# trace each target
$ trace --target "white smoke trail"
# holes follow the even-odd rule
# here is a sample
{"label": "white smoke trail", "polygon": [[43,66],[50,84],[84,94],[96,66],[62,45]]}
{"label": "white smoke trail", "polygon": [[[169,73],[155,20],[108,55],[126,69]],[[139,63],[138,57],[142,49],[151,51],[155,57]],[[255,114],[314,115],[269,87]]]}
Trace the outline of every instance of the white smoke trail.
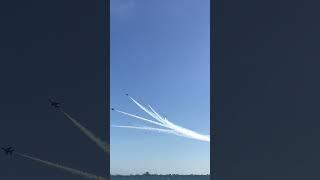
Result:
{"label": "white smoke trail", "polygon": [[148,105],[152,112],[158,117],[157,120],[164,124],[166,124],[166,121],[163,121],[164,118],[157,113],[150,105]]}
{"label": "white smoke trail", "polygon": [[183,134],[177,132],[173,130],[164,129],[156,128],[149,127],[145,126],[144,127],[130,126],[123,126],[111,125],[114,127],[122,128],[137,129],[142,130],[155,131],[161,133],[168,134],[172,134],[183,137],[189,138],[191,137],[186,136]]}
{"label": "white smoke trail", "polygon": [[157,115],[158,120],[162,122],[167,125],[168,128],[173,129],[177,132],[178,132],[187,136],[191,138],[196,139],[203,141],[207,141],[210,142],[210,137],[207,135],[203,135],[188,129],[182,127],[175,124],[171,122],[165,118],[164,118],[160,115],[149,105],[150,109],[154,112],[153,113]]}
{"label": "white smoke trail", "polygon": [[[181,135],[185,137],[197,140],[208,142],[210,142],[210,135],[203,135],[183,127],[177,125],[169,121],[168,119],[164,118],[159,114],[149,105],[150,108],[152,112],[151,112],[146,108],[139,103],[134,99],[132,97],[128,96],[130,99],[144,111],[154,118],[155,119],[161,123],[155,123],[154,121],[148,120],[148,122],[150,121],[154,124],[156,124],[160,126],[165,127],[172,130],[172,131],[176,132],[176,135]],[[131,114],[121,111],[117,110],[117,111],[122,113],[123,114],[134,117],[140,119],[145,119],[145,118]]]}
{"label": "white smoke trail", "polygon": [[143,110],[151,116],[156,119],[157,119],[157,116],[152,113],[147,109],[143,106],[130,96],[128,95],[127,95],[131,100]]}
{"label": "white smoke trail", "polygon": [[183,136],[184,138],[184,135],[178,133],[172,130],[157,128],[148,127],[144,126],[145,127],[131,126],[124,126],[116,125],[112,125],[112,127],[124,128],[135,129],[145,130],[154,131],[161,133],[170,134],[174,134],[179,136]]}
{"label": "white smoke trail", "polygon": [[67,118],[73,122],[75,126],[76,126],[90,139],[94,142],[104,151],[109,154],[109,146],[103,141],[97,137],[91,132],[83,126],[77,121],[68,114],[61,109],[61,111]]}
{"label": "white smoke trail", "polygon": [[[166,124],[161,124],[161,126],[166,128],[171,129],[172,132],[176,132],[172,134],[182,136],[188,138],[189,138],[202,141],[210,142],[210,135],[203,135],[188,129],[182,127],[174,124],[166,119],[165,117],[164,119],[160,119]],[[133,115],[129,115],[131,116],[140,119],[146,119],[144,118],[139,116]],[[124,112],[122,111],[123,114],[128,115],[129,113]],[[148,129],[143,129],[146,130]]]}
{"label": "white smoke trail", "polygon": [[181,134],[185,134],[184,135],[189,137],[190,138],[202,141],[210,142],[210,136],[208,135],[203,135],[188,129],[182,127],[174,124],[166,119],[168,122],[168,126],[169,126],[168,128],[172,129]]}
{"label": "white smoke trail", "polygon": [[138,119],[140,119],[144,121],[149,122],[153,124],[160,125],[158,126],[167,127],[161,123],[156,122],[142,117],[135,115],[125,112],[115,109],[114,110],[118,112],[129,116],[134,117]]}
{"label": "white smoke trail", "polygon": [[88,179],[97,180],[107,180],[106,178],[98,176],[85,172],[75,169],[64,166],[58,164],[43,160],[33,157],[24,154],[18,153],[14,153],[16,154],[22,157],[23,157],[39,162],[49,166],[57,168],[61,170],[63,170],[72,174],[81,176]]}

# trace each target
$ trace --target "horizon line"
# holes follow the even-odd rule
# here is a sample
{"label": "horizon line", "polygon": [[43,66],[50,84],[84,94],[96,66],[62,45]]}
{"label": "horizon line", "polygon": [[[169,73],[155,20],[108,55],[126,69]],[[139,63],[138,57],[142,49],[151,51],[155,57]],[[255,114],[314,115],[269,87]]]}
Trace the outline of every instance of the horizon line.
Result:
{"label": "horizon line", "polygon": [[194,175],[199,176],[207,176],[211,174],[173,174],[175,173],[171,174],[172,173],[166,174],[148,174],[144,173],[142,174],[110,174],[110,176],[151,176],[156,175],[160,176],[169,175],[173,176],[172,175],[187,176],[192,176],[190,175],[196,176]]}

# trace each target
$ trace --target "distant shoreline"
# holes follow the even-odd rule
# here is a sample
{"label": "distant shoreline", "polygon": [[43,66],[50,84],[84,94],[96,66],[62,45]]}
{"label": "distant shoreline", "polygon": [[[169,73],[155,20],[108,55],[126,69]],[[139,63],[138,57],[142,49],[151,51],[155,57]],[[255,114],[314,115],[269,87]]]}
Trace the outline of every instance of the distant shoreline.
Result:
{"label": "distant shoreline", "polygon": [[205,175],[197,174],[191,174],[187,175],[179,174],[148,174],[150,175],[142,174],[137,174],[135,175],[110,175],[111,177],[120,176],[122,177],[129,176],[127,177],[131,176],[129,177],[134,176],[210,176],[210,174],[203,174]]}

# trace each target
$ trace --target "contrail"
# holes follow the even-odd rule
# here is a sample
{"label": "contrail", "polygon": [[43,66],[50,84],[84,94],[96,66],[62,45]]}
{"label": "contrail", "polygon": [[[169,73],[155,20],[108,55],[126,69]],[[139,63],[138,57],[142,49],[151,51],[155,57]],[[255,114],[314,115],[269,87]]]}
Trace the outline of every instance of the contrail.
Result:
{"label": "contrail", "polygon": [[[160,115],[149,105],[150,108],[153,112],[153,117],[159,121],[164,123],[167,128],[174,130],[179,133],[189,137],[190,138],[202,141],[210,142],[210,136],[208,135],[203,135],[188,129],[182,127],[175,124],[171,122],[165,118],[164,118]],[[148,114],[152,113],[149,111],[144,107],[138,103],[138,102],[131,97],[129,96],[131,100],[135,102],[137,104],[139,104],[139,108],[141,106],[141,109],[145,110]]]}
{"label": "contrail", "polygon": [[166,124],[166,121],[161,120],[164,118],[156,112],[150,105],[148,105],[149,107],[156,116],[159,117],[156,119],[164,124]]}
{"label": "contrail", "polygon": [[169,128],[174,130],[179,133],[184,134],[184,135],[189,137],[190,138],[202,141],[210,142],[210,136],[208,135],[203,135],[188,129],[182,127],[174,124],[169,121],[166,119],[168,122],[168,124]]}
{"label": "contrail", "polygon": [[129,116],[134,117],[138,119],[140,119],[151,123],[154,124],[164,127],[167,127],[161,123],[156,122],[142,117],[135,115],[122,111],[115,109],[114,110],[118,112]]}
{"label": "contrail", "polygon": [[127,113],[122,111],[116,110],[116,111],[126,115],[150,122],[151,123],[156,124],[163,127],[167,128],[175,132],[176,135],[180,135],[185,137],[202,141],[209,142],[210,142],[210,135],[203,135],[183,127],[177,125],[169,121],[168,119],[164,118],[159,114],[149,105],[150,111],[134,99],[128,95],[127,95],[132,101],[144,111],[148,114],[155,119],[160,122],[160,123],[149,120],[142,117]]}
{"label": "contrail", "polygon": [[111,125],[114,127],[122,128],[137,129],[142,130],[155,131],[161,133],[168,134],[172,134],[183,137],[188,138],[190,137],[184,135],[184,134],[179,133],[173,130],[164,129],[156,128],[148,127],[144,126],[146,127],[130,126],[125,126]]}
{"label": "contrail", "polygon": [[[203,135],[193,131],[179,126],[174,124],[166,119],[165,117],[164,119],[160,119],[166,124],[161,124],[162,127],[168,128],[169,132],[170,131],[175,133],[170,133],[173,134],[197,140],[203,141],[210,142],[210,135]],[[138,116],[134,115],[121,111],[122,113],[123,114],[134,117],[140,119],[145,119],[145,118]],[[140,128],[136,128],[134,129],[150,130],[152,129]],[[125,127],[128,128],[130,127]],[[154,128],[157,129],[159,128]],[[118,110],[117,112],[119,112]],[[153,124],[155,124],[154,122]],[[163,130],[165,130],[164,128]]]}
{"label": "contrail", "polygon": [[143,110],[151,116],[156,119],[157,119],[157,116],[152,113],[147,109],[143,106],[130,96],[128,95],[127,95],[131,100]]}
{"label": "contrail", "polygon": [[112,125],[112,127],[124,128],[135,129],[146,130],[160,132],[158,133],[174,134],[180,136],[185,136],[183,135],[178,133],[172,130],[157,128],[148,127],[144,126],[145,127],[131,126],[124,126],[116,125]]}
{"label": "contrail", "polygon": [[74,125],[78,127],[86,136],[94,142],[104,151],[109,154],[109,146],[103,141],[97,137],[91,132],[86,128],[83,126],[77,121],[68,114],[61,109],[60,111],[70,120],[74,123]]}
{"label": "contrail", "polygon": [[63,170],[72,174],[81,176],[88,179],[97,180],[107,180],[106,178],[98,176],[85,172],[75,169],[63,166],[58,164],[43,160],[33,157],[24,154],[18,153],[14,153],[16,154],[22,157],[23,157],[39,162],[52,167],[59,168],[57,169]]}
{"label": "contrail", "polygon": [[191,138],[203,141],[207,141],[210,142],[210,136],[206,135],[203,135],[188,129],[182,127],[175,124],[171,122],[165,118],[164,118],[160,115],[149,105],[150,109],[157,115],[157,119],[167,125],[168,128],[173,129],[177,132],[181,134],[183,134]]}

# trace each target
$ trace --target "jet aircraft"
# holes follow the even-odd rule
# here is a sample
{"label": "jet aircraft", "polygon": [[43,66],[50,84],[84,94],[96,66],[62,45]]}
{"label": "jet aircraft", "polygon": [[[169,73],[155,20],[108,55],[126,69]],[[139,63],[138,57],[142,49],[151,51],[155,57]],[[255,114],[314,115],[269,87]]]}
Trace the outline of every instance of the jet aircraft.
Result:
{"label": "jet aircraft", "polygon": [[51,105],[52,106],[58,109],[59,108],[61,107],[61,103],[59,102],[54,101],[52,98],[49,98],[49,101]]}
{"label": "jet aircraft", "polygon": [[4,148],[3,146],[2,150],[5,152],[6,155],[10,155],[8,154],[12,155],[14,151],[15,150],[11,147]]}

